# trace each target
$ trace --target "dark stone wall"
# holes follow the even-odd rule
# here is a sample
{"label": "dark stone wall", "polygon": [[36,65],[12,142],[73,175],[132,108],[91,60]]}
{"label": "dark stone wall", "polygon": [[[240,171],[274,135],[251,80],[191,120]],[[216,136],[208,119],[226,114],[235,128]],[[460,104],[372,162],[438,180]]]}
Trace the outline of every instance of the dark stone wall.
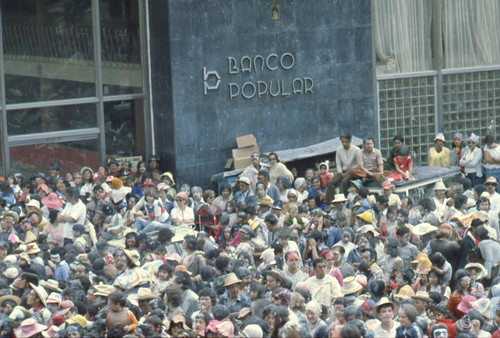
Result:
{"label": "dark stone wall", "polygon": [[[168,160],[168,166],[174,166],[178,180],[207,186],[211,175],[222,171],[226,160],[231,157],[231,149],[236,147],[235,139],[238,135],[251,133],[256,136],[261,150],[271,151],[304,146],[323,141],[347,131],[362,136],[373,132],[373,83],[370,0],[301,0],[279,1],[280,20],[272,21],[270,17],[270,6],[275,2],[268,0],[151,0],[150,5],[150,21],[152,56],[153,105],[155,116],[155,137],[157,153]],[[265,59],[272,54],[268,65],[272,68],[279,64],[279,57],[286,53],[293,55],[294,63],[292,69],[261,70],[259,57],[256,72],[253,66],[253,58],[259,54]],[[228,58],[232,57],[239,62],[245,55],[252,59],[252,71],[241,73],[241,63],[237,74],[230,74]],[[220,77],[220,84],[217,90],[209,90],[204,94],[203,67],[208,71],[216,71]],[[314,83],[311,92],[293,95],[292,84],[296,79],[310,78]],[[241,96],[241,89],[246,82],[245,95],[251,96],[258,80],[267,84],[267,92],[248,99]],[[236,84],[240,90],[240,95],[230,98],[230,83]],[[283,57],[283,66],[292,66],[292,59],[288,54]],[[278,85],[282,88],[277,98],[269,95],[270,85],[275,94]],[[208,85],[216,85],[216,78],[212,75],[207,80]],[[296,89],[299,89],[300,80],[296,80]],[[311,81],[305,80],[310,87]]]}

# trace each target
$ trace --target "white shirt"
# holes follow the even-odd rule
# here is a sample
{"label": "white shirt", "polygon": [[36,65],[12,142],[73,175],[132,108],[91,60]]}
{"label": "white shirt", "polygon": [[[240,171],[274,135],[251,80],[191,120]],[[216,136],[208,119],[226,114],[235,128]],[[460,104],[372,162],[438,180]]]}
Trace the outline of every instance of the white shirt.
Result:
{"label": "white shirt", "polygon": [[357,162],[357,158],[356,156],[359,150],[358,146],[351,145],[347,151],[343,146],[338,147],[336,151],[336,158],[337,172],[346,172],[353,168],[355,168],[358,166]]}
{"label": "white shirt", "polygon": [[319,279],[315,276],[310,277],[306,282],[310,290],[311,298],[319,303],[328,307],[331,305],[331,301],[335,298],[342,297],[343,295],[340,284],[336,278],[331,276],[327,274],[323,279]]}
{"label": "white shirt", "polygon": [[79,201],[75,204],[68,202],[65,207],[61,214],[67,216],[71,217],[76,220],[74,223],[66,222],[62,223],[64,235],[64,238],[74,239],[73,232],[73,226],[77,224],[85,225],[86,209],[85,203],[84,205],[81,200],[77,200]]}
{"label": "white shirt", "polygon": [[399,323],[393,320],[393,325],[391,329],[387,331],[381,326],[381,324],[372,331],[374,337],[396,337],[396,330],[400,325]]}
{"label": "white shirt", "polygon": [[496,191],[494,194],[490,195],[490,198],[489,198],[491,206],[490,205],[490,210],[494,215],[498,215],[498,214],[500,211],[500,193],[499,195]]}
{"label": "white shirt", "polygon": [[176,208],[172,209],[171,214],[172,220],[176,220],[181,222],[188,220],[193,220],[194,223],[194,212],[192,208],[185,206],[185,207],[184,211],[182,211],[178,208]]}

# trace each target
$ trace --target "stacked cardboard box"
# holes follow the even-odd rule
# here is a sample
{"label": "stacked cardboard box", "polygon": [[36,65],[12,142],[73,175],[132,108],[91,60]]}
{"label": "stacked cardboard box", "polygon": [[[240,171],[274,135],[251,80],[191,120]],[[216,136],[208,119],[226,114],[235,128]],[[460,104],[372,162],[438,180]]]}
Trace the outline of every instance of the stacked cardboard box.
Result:
{"label": "stacked cardboard box", "polygon": [[237,148],[232,150],[232,158],[234,169],[241,169],[246,167],[250,165],[251,161],[250,157],[253,152],[259,153],[259,147],[256,139],[254,135],[250,134],[242,136],[236,138]]}

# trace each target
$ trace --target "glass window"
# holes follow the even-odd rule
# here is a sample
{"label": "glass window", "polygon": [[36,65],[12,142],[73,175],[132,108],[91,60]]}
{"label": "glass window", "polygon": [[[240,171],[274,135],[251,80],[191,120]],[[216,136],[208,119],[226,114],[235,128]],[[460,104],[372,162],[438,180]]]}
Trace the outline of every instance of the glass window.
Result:
{"label": "glass window", "polygon": [[131,156],[137,155],[145,153],[145,133],[143,102],[142,98],[137,100],[130,100],[104,103],[106,143],[106,149],[108,157]]}
{"label": "glass window", "polygon": [[103,88],[104,95],[115,95],[136,93],[140,93],[142,88],[141,47],[139,29],[139,5],[138,0],[117,1],[115,0],[100,0],[101,34],[101,41]]}
{"label": "glass window", "polygon": [[377,74],[400,73],[405,73],[429,70],[433,68],[432,55],[431,35],[432,17],[432,0],[400,1],[374,0],[373,26],[376,54],[376,68]]}
{"label": "glass window", "polygon": [[98,167],[98,140],[85,140],[85,141],[54,143],[10,147],[11,171],[20,171],[26,173],[31,173],[41,171],[46,172],[51,162],[58,162],[61,175],[65,175],[68,172],[74,173],[79,170],[84,166],[89,166],[94,169]]}
{"label": "glass window", "polygon": [[80,105],[72,105],[30,109],[16,110],[11,110],[7,111],[8,131],[8,135],[16,135],[37,133],[55,131],[77,129],[93,127],[97,127],[97,116],[95,104],[84,104]]}
{"label": "glass window", "polygon": [[95,96],[95,72],[92,31],[91,0],[68,1],[50,0],[42,1],[19,0],[1,2],[4,49],[6,96],[7,103],[31,102]]}

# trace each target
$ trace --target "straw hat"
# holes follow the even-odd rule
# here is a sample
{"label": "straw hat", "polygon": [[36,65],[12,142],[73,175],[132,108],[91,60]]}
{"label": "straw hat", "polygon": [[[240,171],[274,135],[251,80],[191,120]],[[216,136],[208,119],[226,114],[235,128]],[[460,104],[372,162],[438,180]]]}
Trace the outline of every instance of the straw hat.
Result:
{"label": "straw hat", "polygon": [[44,281],[43,280],[38,283],[46,289],[60,293],[62,291],[59,287],[59,285],[58,281],[52,279],[48,279],[50,280]]}
{"label": "straw hat", "polygon": [[492,183],[498,185],[498,182],[496,178],[492,176],[490,176],[490,178],[489,176],[485,182],[485,184],[490,183]]}
{"label": "straw hat", "polygon": [[92,177],[94,173],[93,171],[90,167],[84,166],[86,167],[82,167],[80,171],[80,173],[83,177],[84,172],[88,170],[89,171],[90,171]]}
{"label": "straw hat", "polygon": [[10,216],[14,218],[15,220],[16,225],[19,221],[19,216],[16,212],[12,211],[6,211],[2,213],[2,218],[4,218],[8,216]]}
{"label": "straw hat", "polygon": [[38,209],[40,208],[40,204],[38,200],[34,199],[32,199],[24,206],[29,207],[34,207]]}
{"label": "straw hat", "polygon": [[274,268],[271,269],[263,272],[262,273],[262,274],[264,277],[268,275],[273,277],[280,281],[282,285],[282,286],[286,286],[289,282],[281,270]]}
{"label": "straw hat", "polygon": [[169,177],[167,178],[171,181],[171,185],[174,186],[175,186],[175,183],[172,173],[168,172],[163,173],[160,177],[160,179],[163,179],[163,177]]}
{"label": "straw hat", "polygon": [[55,336],[57,332],[61,330],[61,328],[56,325],[53,325],[45,331],[42,332],[42,336],[46,338],[52,338]]}
{"label": "straw hat", "polygon": [[42,203],[50,209],[55,209],[60,207],[64,204],[60,198],[58,197],[56,193],[51,193],[46,196],[42,198]]}
{"label": "straw hat", "polygon": [[473,310],[475,310],[474,309],[471,304],[471,303],[476,301],[478,299],[477,298],[471,295],[466,295],[468,296],[464,296],[459,304],[458,303],[457,309],[462,312],[465,313],[467,313]]}
{"label": "straw hat", "polygon": [[137,250],[133,249],[132,250],[124,249],[123,250],[123,251],[126,256],[134,265],[139,266],[140,266],[140,256]]}
{"label": "straw hat", "polygon": [[5,295],[1,297],[0,298],[0,304],[1,304],[5,301],[10,300],[16,303],[16,305],[20,305],[21,301],[22,300],[18,297],[13,295]]}
{"label": "straw hat", "polygon": [[224,286],[226,287],[235,284],[241,283],[241,282],[240,278],[239,280],[235,273],[230,273],[225,276],[224,277]]}
{"label": "straw hat", "polygon": [[[367,224],[361,227],[356,231],[359,233],[366,233],[370,232],[372,233],[374,237],[378,237],[380,235],[379,232],[377,232],[372,224]],[[371,216],[371,213],[370,214]]]}
{"label": "straw hat", "polygon": [[245,176],[241,176],[238,181],[241,183],[246,183],[244,184],[250,185],[251,183],[249,178]]}
{"label": "straw hat", "polygon": [[344,194],[335,194],[334,200],[330,203],[332,204],[337,203],[341,203],[347,201],[347,199]]}
{"label": "straw hat", "polygon": [[362,285],[356,281],[356,279],[352,276],[345,278],[343,281],[342,291],[345,295],[352,294],[362,289]]}
{"label": "straw hat", "polygon": [[29,319],[25,319],[21,324],[20,327],[14,330],[16,337],[30,337],[47,329],[46,325],[39,324],[36,320],[32,318],[27,318]]}
{"label": "straw hat", "polygon": [[64,301],[59,304],[57,315],[62,316],[67,313],[73,308],[74,308],[74,304],[72,301],[68,300]]}
{"label": "straw hat", "polygon": [[85,328],[87,325],[87,320],[83,316],[78,314],[67,320],[66,319],[66,323],[70,325],[73,324],[78,324],[83,328]]}
{"label": "straw hat", "polygon": [[402,287],[399,292],[395,295],[393,296],[395,297],[403,299],[410,299],[413,294],[413,291],[409,285],[406,285]]}
{"label": "straw hat", "polygon": [[178,314],[173,316],[170,322],[176,324],[182,323],[182,325],[185,330],[189,330],[189,327],[187,326],[185,317],[182,315]]}
{"label": "straw hat", "polygon": [[26,249],[26,253],[29,255],[34,255],[38,253],[40,253],[41,250],[40,249],[36,243],[31,243],[27,245]]}
{"label": "straw hat", "polygon": [[436,182],[433,190],[435,191],[436,190],[446,190],[446,188],[443,182],[444,181],[439,181],[437,182]]}
{"label": "straw hat", "polygon": [[474,268],[478,270],[479,272],[477,279],[478,280],[484,278],[488,273],[486,269],[482,264],[473,262],[465,265],[464,269],[472,269]]}
{"label": "straw hat", "polygon": [[184,272],[190,275],[192,275],[192,272],[188,271],[185,265],[179,265],[175,267],[174,271],[177,272]]}
{"label": "straw hat", "polygon": [[160,297],[156,295],[153,294],[150,288],[139,288],[137,293],[136,294],[132,294],[127,297],[128,299],[136,302],[140,300],[144,300],[159,299]]}
{"label": "straw hat", "polygon": [[49,303],[53,303],[60,304],[63,300],[61,294],[56,292],[52,292],[48,297],[46,302],[49,304]]}
{"label": "straw hat", "polygon": [[96,289],[96,293],[95,291],[94,296],[100,296],[107,297],[115,290],[114,286],[100,283],[99,285],[95,285],[94,288]]}
{"label": "straw hat", "polygon": [[261,205],[271,206],[272,202],[272,199],[269,197],[267,196],[263,198],[256,204]]}
{"label": "straw hat", "polygon": [[417,274],[427,274],[431,271],[432,265],[432,263],[428,257],[424,254],[427,257],[422,257],[419,261],[418,259],[418,263],[416,271]]}
{"label": "straw hat", "polygon": [[421,236],[434,232],[438,230],[438,228],[428,223],[421,223],[414,226],[411,231],[414,235]]}
{"label": "straw hat", "polygon": [[491,300],[488,298],[481,298],[477,300],[472,302],[469,302],[473,309],[477,310],[482,316],[488,318],[486,319],[491,319],[492,317],[492,313]]}
{"label": "straw hat", "polygon": [[41,286],[37,286],[32,283],[30,283],[31,288],[33,289],[40,299],[44,306],[46,306],[46,301],[48,297],[48,295],[45,289]]}
{"label": "straw hat", "polygon": [[430,303],[431,301],[432,303],[432,299],[431,299],[426,291],[417,291],[417,293],[413,296],[410,297],[413,299],[417,299],[425,301]]}
{"label": "straw hat", "polygon": [[375,317],[377,317],[378,311],[379,308],[384,305],[391,305],[394,313],[396,312],[396,305],[386,297],[382,297],[377,304],[373,310],[373,313]]}
{"label": "straw hat", "polygon": [[367,211],[366,211],[362,213],[355,216],[363,220],[368,223],[372,223],[373,221],[373,216],[371,212]]}

